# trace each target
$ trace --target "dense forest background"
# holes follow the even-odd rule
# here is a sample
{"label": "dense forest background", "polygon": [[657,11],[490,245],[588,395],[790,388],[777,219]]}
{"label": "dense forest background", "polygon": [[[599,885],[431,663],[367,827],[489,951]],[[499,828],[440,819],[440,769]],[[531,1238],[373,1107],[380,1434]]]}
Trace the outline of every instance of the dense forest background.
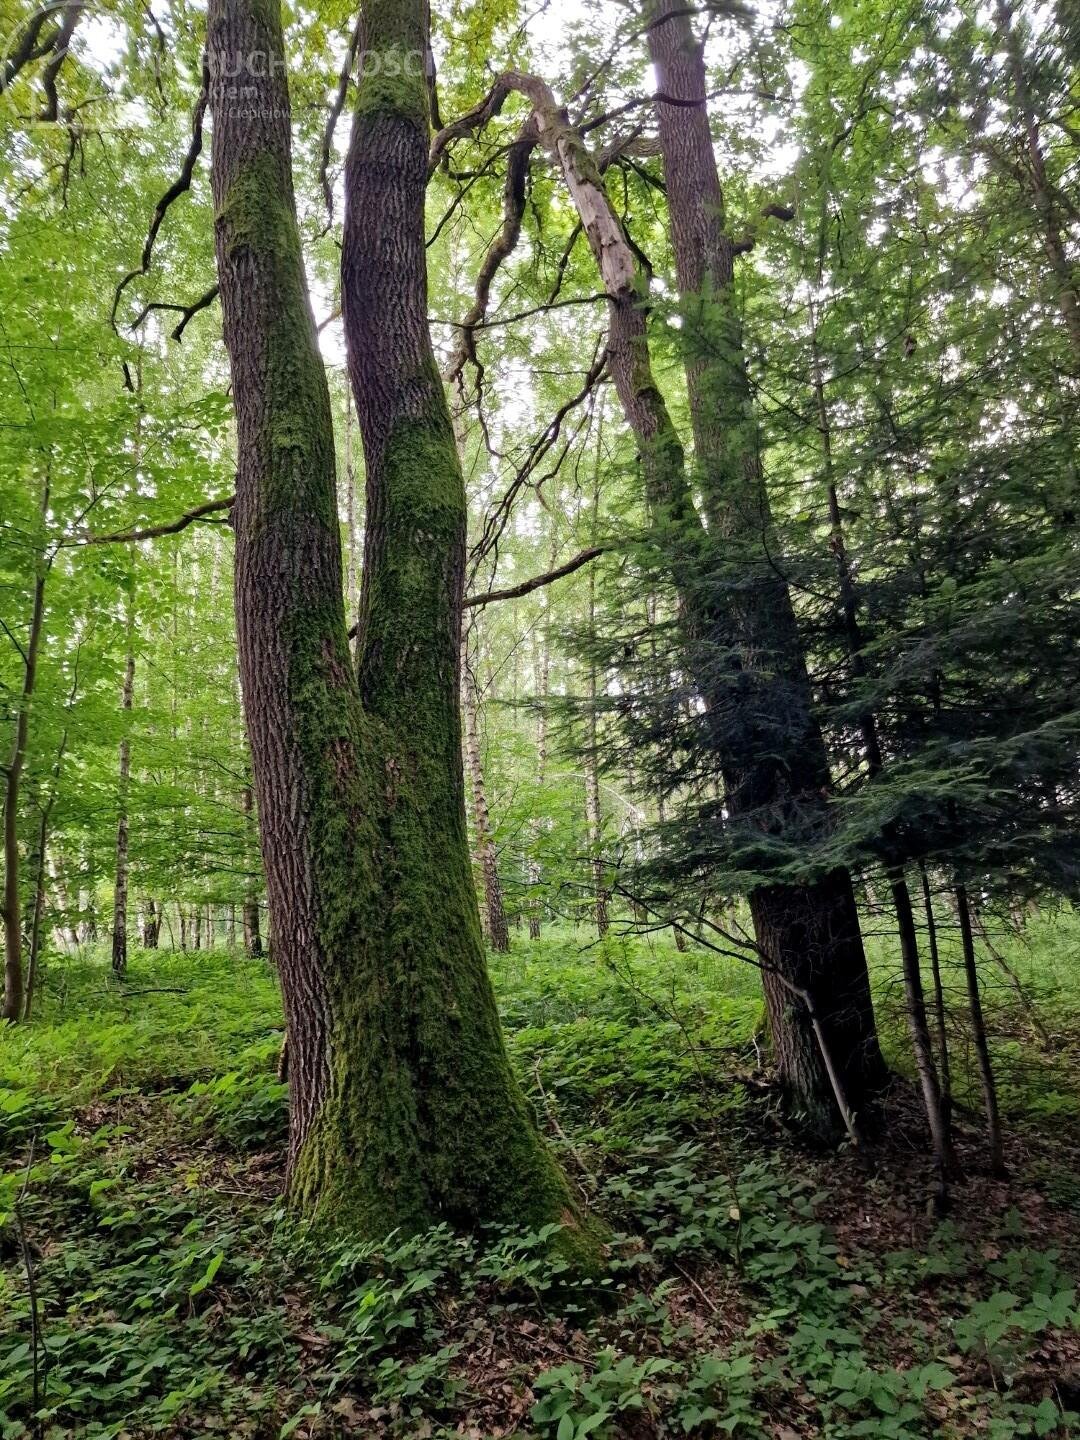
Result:
{"label": "dense forest background", "polygon": [[1068,1435],[1080,1409],[1075,1221],[1080,1188],[1077,537],[1080,362],[1080,20],[1066,0],[720,4],[377,0],[282,8],[273,0],[0,2],[0,699],[5,987],[0,1053],[0,1431],[5,1435],[797,1436]]}

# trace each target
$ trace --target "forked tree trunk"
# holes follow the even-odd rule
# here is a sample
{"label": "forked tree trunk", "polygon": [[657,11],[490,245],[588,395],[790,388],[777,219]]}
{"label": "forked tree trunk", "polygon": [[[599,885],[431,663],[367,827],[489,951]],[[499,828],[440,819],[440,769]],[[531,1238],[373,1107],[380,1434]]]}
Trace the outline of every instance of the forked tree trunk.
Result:
{"label": "forked tree trunk", "polygon": [[[362,63],[347,170],[342,292],[350,371],[366,462],[367,502],[356,684],[346,630],[329,397],[307,293],[291,178],[289,105],[277,0],[212,0],[209,19],[216,251],[238,438],[235,591],[239,651],[276,957],[282,984],[288,1033],[291,1130],[286,1180],[294,1203],[362,1233],[499,1219],[531,1225],[575,1216],[567,1187],[538,1134],[510,1071],[486,969],[466,837],[458,684],[466,506],[452,429],[427,330],[424,219],[428,143],[425,8],[421,0],[373,0],[365,16],[365,47],[380,63]],[[241,107],[228,98],[239,73],[248,97]]]}
{"label": "forked tree trunk", "polygon": [[129,632],[129,650],[127,654],[121,700],[122,721],[124,728],[119,749],[118,790],[118,816],[116,842],[115,877],[112,934],[112,968],[115,974],[123,974],[127,967],[128,893],[129,867],[129,819],[128,808],[131,754],[129,725],[133,702],[135,665],[135,657],[130,647],[131,637]]}
{"label": "forked tree trunk", "polygon": [[479,722],[479,701],[474,678],[469,666],[467,641],[463,638],[461,654],[466,763],[472,792],[476,857],[483,887],[484,903],[482,914],[483,926],[488,941],[494,952],[505,953],[509,951],[510,941],[503,903],[495,846],[492,837],[480,743]]}

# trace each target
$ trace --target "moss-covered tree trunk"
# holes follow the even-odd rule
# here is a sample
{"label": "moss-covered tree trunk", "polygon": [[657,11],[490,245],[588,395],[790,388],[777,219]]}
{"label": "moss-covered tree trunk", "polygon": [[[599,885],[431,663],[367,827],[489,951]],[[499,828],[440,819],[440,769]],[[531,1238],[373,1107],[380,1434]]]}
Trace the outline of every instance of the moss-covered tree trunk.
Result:
{"label": "moss-covered tree trunk", "polygon": [[329,397],[307,293],[291,181],[289,108],[278,0],[212,0],[209,21],[216,245],[226,341],[231,361],[238,442],[235,595],[242,678],[274,938],[288,1029],[291,1121],[288,1185],[297,1204],[367,1234],[449,1221],[574,1219],[568,1192],[511,1075],[485,964],[466,838],[457,690],[466,500],[450,423],[426,328],[423,214],[427,143],[423,7],[372,4],[366,16],[366,39],[381,61],[365,67],[348,166],[343,291],[353,385],[366,460],[367,506],[357,685],[347,641]]}

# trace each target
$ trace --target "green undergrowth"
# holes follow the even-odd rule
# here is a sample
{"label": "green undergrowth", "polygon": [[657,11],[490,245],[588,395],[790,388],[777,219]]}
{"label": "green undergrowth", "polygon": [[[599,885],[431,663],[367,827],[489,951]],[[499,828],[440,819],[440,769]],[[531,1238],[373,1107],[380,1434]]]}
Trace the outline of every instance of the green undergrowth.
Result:
{"label": "green undergrowth", "polygon": [[[560,1256],[555,1228],[456,1234],[447,1227],[372,1244],[305,1234],[279,1202],[288,1092],[275,1073],[281,1038],[280,1000],[270,967],[231,953],[136,953],[122,986],[112,978],[104,954],[51,961],[37,1021],[0,1034],[0,1437],[293,1436],[520,1437],[524,1440],[684,1436],[795,1437],[1067,1436],[1080,1425],[1080,1320],[1074,1235],[1080,1180],[1069,1167],[1069,1107],[1039,1107],[1039,1074],[1070,1097],[1062,1060],[1075,1042],[1075,968],[1037,960],[1076,944],[1071,924],[1046,925],[1012,962],[1038,1012],[1054,1022],[1047,1052],[1014,995],[988,995],[998,1053],[1020,1057],[1009,1100],[1025,1138],[1011,1188],[972,1175],[950,1220],[928,1220],[917,1145],[907,1136],[877,1157],[809,1155],[795,1147],[770,1098],[752,1083],[761,1003],[752,970],[709,953],[642,941],[589,946],[583,933],[520,942],[492,965],[513,1065],[585,1209],[603,1219],[610,1241],[604,1274],[583,1283]],[[887,1013],[891,980],[886,957],[875,955],[875,977]]]}

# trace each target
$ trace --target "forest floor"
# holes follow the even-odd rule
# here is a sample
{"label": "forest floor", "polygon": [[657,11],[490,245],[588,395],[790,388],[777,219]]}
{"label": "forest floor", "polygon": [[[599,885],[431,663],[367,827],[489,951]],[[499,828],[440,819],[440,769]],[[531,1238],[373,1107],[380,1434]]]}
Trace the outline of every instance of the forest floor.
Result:
{"label": "forest floor", "polygon": [[[763,1059],[753,1037],[762,1012],[754,972],[709,953],[642,939],[591,944],[584,930],[516,944],[493,968],[512,1055],[522,1082],[583,1201],[611,1230],[607,1275],[586,1287],[565,1270],[545,1233],[494,1232],[469,1240],[442,1228],[413,1239],[314,1246],[279,1202],[287,1091],[275,1076],[282,1018],[273,970],[234,953],[135,952],[124,984],[113,981],[104,952],[52,960],[37,1019],[0,1037],[0,1436],[450,1437],[773,1437],[1057,1436],[1080,1432],[1080,922],[1068,915],[1002,947],[1035,1017],[1004,970],[988,971],[989,1014],[1008,1121],[1010,1182],[987,1177],[967,1039],[958,1013],[953,1044],[963,1179],[945,1220],[927,1214],[930,1176],[922,1125],[910,1086],[899,1081],[881,1143],[828,1155],[801,1149],[759,1075]],[[886,1038],[904,1055],[894,970],[883,949],[874,961],[877,1002]]]}

